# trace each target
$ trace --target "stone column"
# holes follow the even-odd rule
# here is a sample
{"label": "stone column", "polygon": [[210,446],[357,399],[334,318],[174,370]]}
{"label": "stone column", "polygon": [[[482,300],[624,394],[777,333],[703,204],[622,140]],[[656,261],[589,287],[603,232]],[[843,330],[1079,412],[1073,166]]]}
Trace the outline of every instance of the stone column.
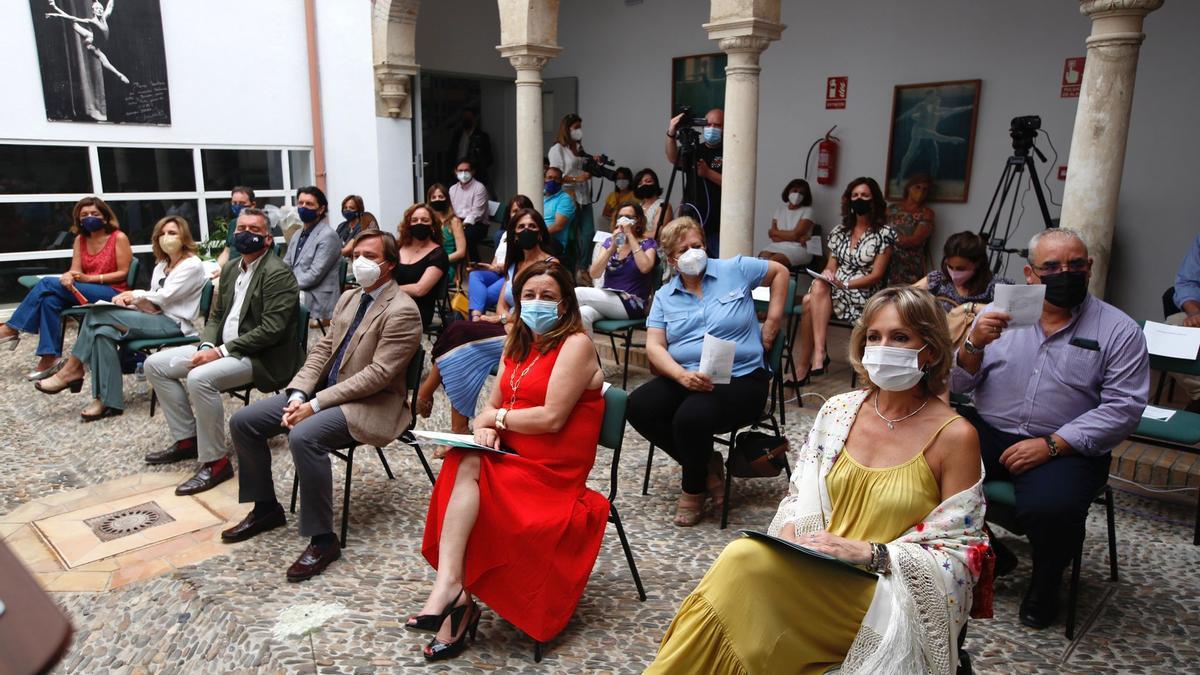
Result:
{"label": "stone column", "polygon": [[1139,50],[1144,37],[1142,30],[1144,16],[1162,6],[1162,0],[1080,0],[1080,12],[1092,19],[1092,31],[1087,41],[1086,62],[1073,133],[1060,223],[1064,227],[1070,227],[1083,233],[1094,261],[1090,291],[1100,297],[1104,296],[1127,141]]}
{"label": "stone column", "polygon": [[498,48],[502,56],[510,61],[516,71],[516,141],[517,189],[540,206],[540,197],[543,191],[543,158],[545,154],[543,147],[542,82],[541,71],[549,60],[562,51],[560,47],[546,45],[503,45]]}
{"label": "stone column", "polygon": [[734,9],[754,15],[719,15],[729,2],[713,0],[712,21],[703,26],[710,36],[727,55],[724,119],[720,251],[723,258],[738,254],[753,255],[759,95],[759,57],[772,41],[777,40],[785,27],[779,23],[779,2],[755,2],[753,8],[739,7]]}

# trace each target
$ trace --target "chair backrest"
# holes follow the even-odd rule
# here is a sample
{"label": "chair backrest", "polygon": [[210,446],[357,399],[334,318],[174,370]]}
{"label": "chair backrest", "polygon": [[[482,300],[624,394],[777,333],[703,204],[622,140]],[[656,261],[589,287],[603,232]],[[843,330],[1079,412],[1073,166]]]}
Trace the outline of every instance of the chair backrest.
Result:
{"label": "chair backrest", "polygon": [[304,305],[298,303],[296,315],[297,327],[297,339],[302,353],[306,353],[308,348],[309,318],[309,311]]}
{"label": "chair backrest", "polygon": [[210,312],[214,290],[213,281],[210,279],[205,281],[202,287],[199,303],[198,312],[199,316],[207,320]]}
{"label": "chair backrest", "polygon": [[[1200,358],[1189,360],[1151,354],[1149,356],[1149,365],[1152,370],[1156,370],[1165,373],[1176,373],[1180,374],[1200,376]],[[1138,320],[1138,324],[1144,329],[1145,324],[1145,320]]]}
{"label": "chair backrest", "polygon": [[1164,318],[1168,317],[1181,311],[1181,309],[1176,305],[1174,300],[1175,294],[1174,286],[1172,285],[1165,290],[1161,297]]}
{"label": "chair backrest", "polygon": [[135,255],[131,259],[126,281],[128,288],[133,289],[137,287],[136,284],[137,279],[140,268],[140,261]]}
{"label": "chair backrest", "polygon": [[626,413],[628,396],[627,392],[617,386],[608,386],[603,395],[605,404],[604,416],[602,420],[599,441],[600,446],[613,450],[613,455],[610,472],[610,482],[608,499],[611,505],[617,493],[619,463],[626,422]]}

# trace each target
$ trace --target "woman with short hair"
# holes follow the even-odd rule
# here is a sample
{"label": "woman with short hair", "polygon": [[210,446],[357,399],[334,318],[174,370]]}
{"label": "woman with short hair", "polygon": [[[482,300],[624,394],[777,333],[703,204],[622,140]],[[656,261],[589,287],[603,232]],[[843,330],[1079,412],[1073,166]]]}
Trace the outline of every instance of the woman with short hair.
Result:
{"label": "woman with short hair", "polygon": [[86,422],[122,414],[124,406],[121,368],[118,350],[120,343],[139,339],[165,339],[197,334],[195,322],[201,294],[207,278],[188,224],[181,216],[167,216],[156,223],[151,234],[152,251],[157,263],[152,273],[149,290],[125,291],[113,297],[111,305],[91,306],[84,317],[71,355],[59,372],[34,385],[41,393],[56,394],[68,388],[73,392],[80,392],[85,372],[91,370],[93,401],[79,415]]}
{"label": "woman with short hair", "polygon": [[69,306],[111,299],[119,293],[128,290],[127,280],[133,254],[129,239],[119,228],[119,222],[113,210],[99,197],[89,196],[81,199],[73,206],[71,232],[75,235],[70,268],[60,276],[46,275],[28,293],[6,323],[0,327],[0,344],[9,343],[10,349],[15,349],[22,332],[39,335],[36,354],[40,357],[33,371],[26,374],[26,379],[33,381],[43,380],[57,373],[67,361],[61,358],[62,332],[61,311]]}
{"label": "woman with short hair", "polygon": [[[850,340],[851,360],[868,387],[830,398],[820,410],[801,450],[789,489],[768,529],[768,534],[817,552],[808,555],[769,539],[744,537],[729,543],[676,614],[647,673],[823,673],[839,668],[841,673],[953,673],[957,664],[957,638],[972,608],[974,588],[991,556],[985,532],[980,445],[974,428],[939,398],[955,357],[944,316],[927,293],[908,287],[891,287],[872,296]],[[828,555],[849,565],[817,558]]]}
{"label": "woman with short hair", "polygon": [[775,261],[790,268],[807,264],[813,257],[807,246],[814,225],[810,185],[804,179],[792,179],[785,187],[781,196],[783,203],[776,211],[772,219],[768,235],[772,243],[768,245],[760,252],[759,257]]}
{"label": "woman with short hair", "polygon": [[634,196],[638,201],[644,212],[647,224],[646,228],[647,236],[656,239],[658,228],[673,220],[674,216],[671,205],[664,201],[662,187],[656,172],[649,168],[643,168],[633,178]]}
{"label": "woman with short hair", "polygon": [[603,279],[603,288],[580,286],[574,289],[579,302],[586,332],[591,335],[594,322],[601,319],[640,319],[645,317],[652,285],[652,274],[657,262],[657,243],[645,235],[645,216],[638,203],[620,205],[615,215],[613,234],[602,242],[600,250],[588,272],[593,279]]}
{"label": "woman with short hair", "polygon": [[499,236],[492,263],[470,263],[468,279],[468,308],[471,321],[478,321],[488,309],[496,306],[504,288],[506,264],[513,218],[523,209],[535,209],[532,201],[524,195],[518,194],[512,197],[504,207]]}

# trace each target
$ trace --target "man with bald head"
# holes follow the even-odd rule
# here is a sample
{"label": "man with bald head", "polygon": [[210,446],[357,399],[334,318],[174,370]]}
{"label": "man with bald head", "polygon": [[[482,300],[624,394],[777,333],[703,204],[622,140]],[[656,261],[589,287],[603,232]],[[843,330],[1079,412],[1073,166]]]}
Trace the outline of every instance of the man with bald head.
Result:
{"label": "man with bald head", "polygon": [[1029,263],[1023,268],[1027,283],[1047,286],[1040,320],[1033,325],[1009,327],[1010,315],[987,307],[978,317],[957,357],[950,383],[954,393],[973,393],[975,408],[962,411],[979,433],[987,480],[1010,480],[1015,486],[1017,518],[1029,538],[1032,551],[1032,578],[1019,612],[1022,624],[1042,629],[1055,621],[1062,572],[1083,540],[1088,507],[1108,478],[1111,450],[1135,429],[1148,399],[1149,369],[1146,343],[1140,327],[1124,313],[1087,292],[1093,262],[1080,235],[1063,227],[1038,232],[1029,243]]}
{"label": "man with bald head", "polygon": [[[683,202],[693,206],[706,234],[707,255],[714,258],[719,257],[719,242],[723,155],[723,109],[715,108],[708,111],[696,154],[695,180],[689,174],[684,173]],[[676,132],[683,118],[683,113],[670,119],[665,149],[666,157],[674,166],[679,158],[679,145],[676,140]]]}

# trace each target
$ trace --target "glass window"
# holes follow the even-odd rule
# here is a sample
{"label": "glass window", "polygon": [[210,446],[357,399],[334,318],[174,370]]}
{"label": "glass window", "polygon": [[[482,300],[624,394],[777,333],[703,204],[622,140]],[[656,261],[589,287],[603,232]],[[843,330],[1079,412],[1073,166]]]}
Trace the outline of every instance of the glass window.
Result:
{"label": "glass window", "polygon": [[18,282],[21,276],[48,274],[60,275],[70,267],[71,257],[62,258],[38,259],[19,261],[0,262],[0,304],[12,306],[22,301],[29,290]]}
{"label": "glass window", "polygon": [[150,236],[157,221],[167,215],[179,215],[186,219],[191,229],[193,238],[199,240],[199,224],[196,199],[185,199],[183,200],[154,200],[108,201],[109,206],[113,209],[123,230],[134,246],[150,243]]}
{"label": "glass window", "polygon": [[89,193],[93,192],[87,147],[63,146],[10,145],[0,144],[0,194]]}
{"label": "glass window", "polygon": [[238,185],[245,185],[255,189],[283,189],[282,158],[280,151],[256,150],[227,150],[205,149],[201,150],[205,189],[209,191],[227,191]]}
{"label": "glass window", "polygon": [[121,192],[190,192],[196,190],[195,175],[191,150],[181,149],[99,147],[98,155],[103,187],[106,193]]}
{"label": "glass window", "polygon": [[308,151],[303,151],[289,150],[289,160],[291,184],[293,190],[300,187],[313,184],[311,161],[311,153]]}
{"label": "glass window", "polygon": [[0,203],[0,252],[15,252],[68,249],[72,247],[73,236],[70,232],[71,215],[75,202],[47,202],[43,203]]}
{"label": "glass window", "polygon": [[[229,200],[223,200],[207,199],[204,204],[208,214],[208,227],[211,239],[220,237],[222,232],[227,233],[231,224],[232,215],[229,208]],[[286,197],[263,197],[259,196],[256,200],[258,207],[266,209],[270,217],[275,209],[267,207],[282,207],[285,203]],[[283,232],[277,227],[272,227],[273,231],[278,234]]]}

